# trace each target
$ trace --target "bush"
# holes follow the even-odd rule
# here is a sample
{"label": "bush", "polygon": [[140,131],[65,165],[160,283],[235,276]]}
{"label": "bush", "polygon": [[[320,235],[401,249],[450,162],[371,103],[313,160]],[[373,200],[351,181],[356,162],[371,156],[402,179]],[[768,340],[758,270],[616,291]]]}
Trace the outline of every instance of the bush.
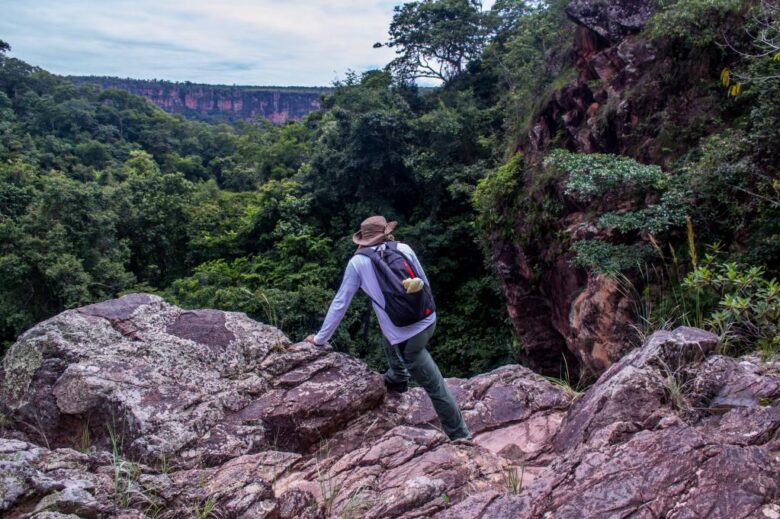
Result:
{"label": "bush", "polygon": [[641,192],[649,190],[664,190],[667,186],[667,178],[659,166],[642,164],[628,157],[606,154],[595,153],[591,154],[573,153],[563,150],[555,150],[549,154],[545,161],[545,166],[555,168],[568,174],[569,178],[566,184],[565,193],[569,195],[576,195],[579,200],[587,202],[611,192],[622,190],[632,192]]}
{"label": "bush", "polygon": [[714,296],[718,302],[706,321],[707,326],[723,336],[725,344],[737,346],[739,351],[747,348],[756,347],[769,356],[780,354],[780,283],[774,279],[767,279],[762,267],[745,267],[731,262],[718,264],[713,256],[707,255],[703,265],[690,272],[683,282],[683,286],[705,296]]}
{"label": "bush", "polygon": [[520,176],[524,166],[522,154],[516,154],[509,161],[480,180],[473,195],[473,203],[478,213],[478,225],[484,229],[495,229],[499,227],[504,228],[506,234],[511,232],[511,225],[506,225],[506,211],[517,196],[517,190],[520,185]]}
{"label": "bush", "polygon": [[658,234],[674,227],[682,225],[685,221],[686,216],[687,204],[683,193],[679,190],[673,190],[662,194],[660,204],[655,204],[639,210],[622,213],[606,213],[598,219],[598,227],[603,228],[611,228],[624,233],[632,231],[646,231],[652,234]]}
{"label": "bush", "polygon": [[652,253],[651,247],[643,244],[630,245],[614,244],[599,240],[580,240],[573,243],[572,249],[575,254],[573,262],[576,266],[590,268],[599,273],[611,276],[623,271],[641,266]]}
{"label": "bush", "polygon": [[728,16],[738,12],[743,4],[742,0],[665,0],[661,3],[663,8],[650,19],[646,27],[646,34],[653,40],[674,40],[685,43],[693,47],[707,47],[713,44],[720,36],[718,29],[726,24]]}

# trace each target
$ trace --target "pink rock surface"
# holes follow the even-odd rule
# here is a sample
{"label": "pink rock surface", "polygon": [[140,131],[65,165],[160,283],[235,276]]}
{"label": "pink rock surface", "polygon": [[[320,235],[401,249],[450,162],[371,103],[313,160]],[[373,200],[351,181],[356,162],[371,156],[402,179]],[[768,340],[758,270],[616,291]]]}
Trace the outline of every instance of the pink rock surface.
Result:
{"label": "pink rock surface", "polygon": [[[577,395],[515,364],[469,379],[448,379],[474,437],[473,443],[449,442],[439,429],[430,403],[420,388],[386,396],[379,376],[355,359],[304,343],[290,344],[279,331],[236,314],[214,311],[184,311],[153,296],[137,294],[60,314],[25,333],[3,359],[1,409],[7,421],[0,429],[0,511],[4,517],[194,517],[209,509],[222,518],[403,518],[672,517],[771,517],[780,505],[780,365],[751,357],[736,359],[714,355],[717,337],[690,327],[657,334],[614,364],[583,394]],[[687,390],[673,399],[669,394],[670,369]]]}

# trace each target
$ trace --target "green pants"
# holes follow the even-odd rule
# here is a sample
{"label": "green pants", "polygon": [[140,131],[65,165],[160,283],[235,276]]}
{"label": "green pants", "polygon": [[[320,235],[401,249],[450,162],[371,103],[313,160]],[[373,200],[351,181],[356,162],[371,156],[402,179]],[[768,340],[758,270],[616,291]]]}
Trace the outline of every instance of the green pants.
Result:
{"label": "green pants", "polygon": [[420,333],[401,343],[394,345],[385,340],[385,351],[389,366],[386,376],[390,381],[396,383],[407,382],[411,378],[426,391],[440,420],[444,431],[451,440],[472,437],[464,421],[461,413],[438,367],[425,347],[435,332],[435,323]]}

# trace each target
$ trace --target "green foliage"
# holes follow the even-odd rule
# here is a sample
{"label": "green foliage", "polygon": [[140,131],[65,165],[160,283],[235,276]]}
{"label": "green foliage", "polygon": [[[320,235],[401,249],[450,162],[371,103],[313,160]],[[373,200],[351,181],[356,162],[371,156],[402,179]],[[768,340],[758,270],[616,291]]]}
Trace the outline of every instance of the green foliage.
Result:
{"label": "green foliage", "polygon": [[422,0],[413,2],[408,2],[394,8],[394,15],[389,30],[390,38],[386,45],[397,50],[398,57],[389,64],[387,68],[401,79],[428,78],[449,81],[460,74],[468,62],[478,57],[486,40],[489,29],[489,19],[481,11],[481,0]]}
{"label": "green foliage", "polygon": [[[574,264],[608,275],[639,267],[653,254],[649,245],[631,239],[630,233],[648,233],[652,236],[680,226],[685,222],[689,204],[684,186],[668,177],[659,166],[642,164],[628,157],[603,154],[579,154],[556,149],[545,158],[545,166],[558,172],[566,178],[564,191],[568,195],[574,195],[577,201],[597,204],[606,197],[612,197],[633,202],[639,209],[619,212],[608,212],[596,217],[595,222],[599,228],[617,231],[621,234],[617,243],[608,242],[601,239],[582,239],[574,242],[570,249],[575,253]],[[659,202],[647,204],[648,196],[659,196]],[[595,212],[597,208],[590,207]]]}
{"label": "green foliage", "polygon": [[646,29],[647,33],[652,39],[683,42],[693,47],[706,47],[712,45],[721,35],[718,30],[725,25],[727,17],[739,11],[743,4],[741,0],[665,0],[661,2],[662,9],[649,20]]}
{"label": "green foliage", "polygon": [[[520,186],[520,178],[524,168],[524,163],[522,154],[516,154],[508,162],[489,174],[479,182],[473,196],[473,201],[479,216],[478,225],[484,229],[493,229],[504,224],[506,215],[504,209],[507,204],[515,197]],[[508,229],[504,228],[506,237],[512,229],[510,225]]]}
{"label": "green foliage", "polygon": [[641,192],[652,189],[658,190],[666,188],[667,178],[658,165],[644,165],[628,157],[595,153],[588,154],[574,153],[563,150],[553,150],[545,160],[545,166],[561,170],[569,175],[565,190],[566,194],[576,194],[582,201],[589,201],[606,194],[629,190]]}
{"label": "green foliage", "polygon": [[552,92],[564,86],[574,77],[574,70],[570,62],[571,36],[575,27],[564,12],[569,0],[551,0],[528,2],[520,0],[497,0],[491,9],[491,14],[494,18],[494,37],[483,53],[482,61],[498,77],[502,94],[497,100],[497,107],[504,116],[504,127],[508,133],[507,145],[510,153],[514,152],[513,145],[528,132],[531,118]]}
{"label": "green foliage", "polygon": [[[156,292],[183,306],[245,311],[255,318],[277,325],[297,340],[317,330],[354,248],[349,238],[363,217],[380,212],[401,221],[398,237],[415,246],[433,283],[442,323],[436,342],[443,368],[447,374],[468,375],[508,360],[509,334],[500,293],[486,273],[476,241],[470,195],[493,159],[489,141],[499,122],[468,84],[428,94],[393,81],[389,74],[377,71],[347,77],[308,122],[275,126],[265,123],[210,126],[166,115],[143,100],[122,91],[75,85],[12,58],[2,58],[0,65],[0,278],[0,337],[6,343],[30,325],[61,310],[140,289]],[[336,348],[354,353],[381,368],[381,339],[366,298],[358,297],[333,342]]]}
{"label": "green foliage", "polygon": [[678,190],[671,190],[662,194],[660,202],[638,210],[620,213],[611,212],[605,214],[598,218],[598,227],[605,229],[610,228],[625,233],[633,231],[646,231],[652,234],[658,234],[683,224],[685,221],[688,204],[683,194]]}
{"label": "green foliage", "polygon": [[706,324],[722,336],[726,344],[736,346],[741,350],[757,347],[768,356],[780,354],[780,283],[774,279],[768,279],[760,266],[747,268],[731,262],[719,263],[714,256],[708,255],[702,265],[688,274],[683,283],[684,287],[717,301],[715,307],[707,319]]}
{"label": "green foliage", "polygon": [[597,272],[608,275],[615,275],[616,273],[641,266],[653,252],[649,245],[632,245],[614,244],[599,240],[578,240],[572,244],[572,250],[575,254],[574,263],[579,266],[590,268]]}
{"label": "green foliage", "polygon": [[[473,201],[478,214],[477,223],[483,235],[483,246],[487,252],[496,237],[511,240],[533,251],[553,245],[552,241],[557,240],[555,228],[556,222],[563,209],[555,188],[557,180],[556,172],[536,166],[528,166],[521,154],[517,154],[506,163],[486,176],[479,184],[473,196]],[[538,236],[546,236],[548,241],[542,245]]]}
{"label": "green foliage", "polygon": [[[689,85],[686,68],[622,93],[632,101],[656,100],[654,89],[682,94],[662,112],[640,122],[635,133],[654,138],[666,170],[622,156],[555,151],[541,164],[530,163],[516,150],[548,95],[575,79],[570,49],[573,27],[565,12],[568,0],[497,0],[487,13],[474,0],[421,0],[396,7],[388,44],[399,52],[385,72],[349,73],[306,121],[276,126],[264,121],[211,126],[167,115],[142,99],[119,90],[76,85],[4,54],[9,47],[0,40],[0,341],[6,344],[28,326],[61,310],[140,289],[157,292],[184,306],[237,310],[276,325],[297,340],[317,330],[354,248],[349,238],[361,220],[374,213],[400,221],[397,237],[416,248],[435,291],[440,325],[431,346],[446,375],[467,376],[517,359],[498,281],[484,265],[497,240],[524,248],[532,284],[543,278],[551,262],[572,251],[574,264],[611,275],[631,269],[658,270],[661,280],[640,292],[655,303],[650,317],[699,324],[717,314],[736,334],[771,346],[771,282],[755,282],[747,296],[724,286],[680,284],[689,270],[698,271],[692,225],[706,242],[724,241],[729,261],[765,266],[765,279],[776,275],[780,241],[779,83],[775,59],[748,59],[740,67],[720,62],[727,51],[712,44],[721,32],[733,36],[732,18],[749,28],[744,8],[735,0],[665,0],[646,30],[661,53],[659,68],[687,51],[716,74],[728,65],[734,77],[769,78],[757,87],[747,82],[738,97],[726,99],[720,86]],[[367,299],[359,295],[333,341],[338,350],[352,352],[382,370],[381,340]],[[693,99],[703,116],[681,125],[672,111]],[[445,81],[440,89],[419,89],[407,80],[427,75]],[[573,205],[581,218],[575,234],[560,219]],[[688,243],[678,228],[690,216]],[[660,155],[630,148],[627,155],[650,157]],[[715,268],[713,278],[730,275]]]}

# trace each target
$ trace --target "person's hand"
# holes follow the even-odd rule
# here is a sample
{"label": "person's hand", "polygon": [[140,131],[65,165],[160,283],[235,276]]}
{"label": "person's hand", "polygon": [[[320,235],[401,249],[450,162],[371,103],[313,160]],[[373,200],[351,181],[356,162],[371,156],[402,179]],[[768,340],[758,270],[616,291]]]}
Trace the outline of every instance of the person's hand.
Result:
{"label": "person's hand", "polygon": [[313,335],[309,335],[304,339],[306,343],[307,342],[308,342],[315,346],[319,346],[315,341],[315,336]]}

